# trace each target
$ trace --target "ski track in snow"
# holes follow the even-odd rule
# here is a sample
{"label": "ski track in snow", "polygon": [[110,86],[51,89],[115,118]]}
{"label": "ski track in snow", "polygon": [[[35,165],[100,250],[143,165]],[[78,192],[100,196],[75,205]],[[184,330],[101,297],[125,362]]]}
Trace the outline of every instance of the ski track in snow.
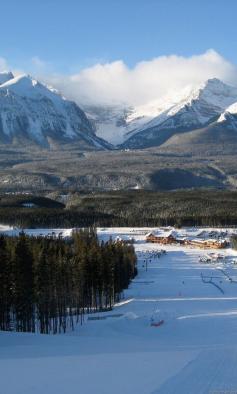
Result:
{"label": "ski track in snow", "polygon": [[[237,275],[237,266],[229,263],[208,264],[200,262],[199,257],[212,251],[176,246],[166,246],[167,254],[149,260],[147,272],[144,263],[145,252],[160,249],[160,245],[145,243],[145,229],[127,229],[99,229],[99,236],[104,239],[113,236],[127,237],[129,234],[136,239],[135,247],[139,257],[138,264],[139,274],[124,293],[124,299],[117,303],[112,311],[94,314],[93,316],[106,316],[103,320],[87,320],[73,332],[62,335],[50,336],[44,335],[0,332],[0,394],[113,394],[206,394],[224,391],[237,392],[237,284],[228,279]],[[201,273],[223,289],[224,295],[213,284],[202,282]],[[164,324],[159,327],[151,327],[151,316],[155,322],[164,319]],[[222,252],[227,256],[236,255],[235,251],[227,250]],[[16,230],[2,226],[2,231],[16,232]],[[224,275],[227,269],[228,276]]]}

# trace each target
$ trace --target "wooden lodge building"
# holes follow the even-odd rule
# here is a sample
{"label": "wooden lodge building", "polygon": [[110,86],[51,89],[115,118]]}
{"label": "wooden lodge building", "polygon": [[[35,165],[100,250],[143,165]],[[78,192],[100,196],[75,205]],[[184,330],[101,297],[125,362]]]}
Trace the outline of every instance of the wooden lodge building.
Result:
{"label": "wooden lodge building", "polygon": [[146,242],[156,243],[165,244],[170,244],[179,243],[176,237],[174,231],[173,233],[172,231],[167,234],[161,235],[157,235],[153,233],[150,233],[146,235]]}
{"label": "wooden lodge building", "polygon": [[154,234],[156,233],[150,233],[146,235],[146,242],[157,243],[164,245],[173,244],[188,245],[197,247],[201,248],[205,248],[222,249],[228,246],[228,244],[226,240],[209,239],[205,240],[201,239],[191,239],[177,238],[175,232],[173,231],[168,232],[170,233],[159,235]]}
{"label": "wooden lodge building", "polygon": [[199,247],[200,248],[206,248],[221,249],[225,248],[228,246],[228,242],[225,240],[214,240],[216,239],[200,240],[195,239],[193,240],[187,240],[185,243],[185,244]]}

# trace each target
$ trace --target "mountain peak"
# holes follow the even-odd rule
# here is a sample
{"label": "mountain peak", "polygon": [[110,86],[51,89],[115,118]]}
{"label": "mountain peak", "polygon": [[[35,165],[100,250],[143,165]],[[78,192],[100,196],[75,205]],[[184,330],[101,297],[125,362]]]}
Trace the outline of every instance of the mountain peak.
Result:
{"label": "mountain peak", "polygon": [[207,84],[205,85],[225,85],[225,83],[219,79],[215,77],[207,79],[205,83]]}
{"label": "mountain peak", "polygon": [[[226,110],[230,106],[237,101],[237,87],[231,86],[216,78],[212,78],[204,82],[197,87],[185,92],[179,101],[175,103],[170,102],[170,106],[159,111],[158,115],[151,120],[143,124],[142,127],[135,129],[127,133],[127,140],[123,143],[123,147],[136,148],[160,145],[166,141],[172,135],[178,132],[194,130],[206,126],[212,122]],[[232,113],[236,111],[236,105],[229,108],[228,113]],[[222,121],[223,117],[219,119]]]}
{"label": "mountain peak", "polygon": [[236,101],[237,95],[237,87],[229,85],[222,81],[216,78],[211,78],[202,83],[198,88],[192,90],[185,100],[183,100],[183,104],[192,105],[193,101],[198,101],[206,105],[210,105],[214,107],[221,112],[227,107]]}
{"label": "mountain peak", "polygon": [[37,99],[41,99],[42,96],[47,97],[56,101],[60,101],[58,100],[64,99],[57,90],[49,87],[43,84],[30,75],[28,74],[22,74],[17,76],[13,76],[13,78],[9,79],[4,83],[0,84],[0,90],[7,90],[16,94],[20,96]]}
{"label": "mountain peak", "polygon": [[2,85],[4,85],[4,87],[10,86],[16,84],[30,84],[32,85],[37,83],[37,81],[33,79],[30,75],[26,74],[21,74],[17,76],[14,76],[11,72],[12,77],[5,81]]}
{"label": "mountain peak", "polygon": [[226,83],[217,78],[213,78],[209,79],[205,82],[204,83],[200,89],[201,92],[205,92],[208,91],[212,93],[214,95],[219,96],[221,95],[225,97],[232,97],[237,95],[237,88]]}
{"label": "mountain peak", "polygon": [[15,140],[33,141],[42,146],[49,146],[51,140],[58,143],[75,141],[80,142],[84,147],[104,148],[108,146],[106,142],[95,136],[93,126],[84,113],[74,102],[67,100],[63,97],[55,90],[41,83],[31,76],[27,74],[15,76],[11,73],[2,73],[2,77],[0,85],[0,122],[1,128],[0,139],[0,143],[5,142],[11,143]]}
{"label": "mountain peak", "polygon": [[1,85],[15,78],[14,77],[14,76],[12,72],[10,71],[3,71],[1,72],[0,73],[0,85]]}
{"label": "mountain peak", "polygon": [[232,88],[232,87],[228,85],[219,79],[217,78],[210,78],[203,82],[199,88],[200,91],[206,90],[210,90],[216,92],[222,91],[226,89],[227,88]]}

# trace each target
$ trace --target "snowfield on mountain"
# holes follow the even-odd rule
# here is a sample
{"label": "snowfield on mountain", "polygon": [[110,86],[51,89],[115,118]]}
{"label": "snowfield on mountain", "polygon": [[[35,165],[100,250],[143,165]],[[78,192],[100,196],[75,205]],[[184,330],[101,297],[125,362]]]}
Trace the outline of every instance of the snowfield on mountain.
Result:
{"label": "snowfield on mountain", "polygon": [[80,150],[112,149],[112,144],[119,149],[143,149],[164,144],[173,136],[207,127],[211,124],[220,127],[224,130],[229,129],[236,131],[236,118],[237,88],[229,85],[215,78],[207,80],[198,86],[188,86],[178,91],[170,92],[164,97],[160,97],[157,91],[157,100],[140,105],[134,105],[125,103],[93,105],[93,97],[90,105],[77,104],[66,99],[56,90],[41,83],[32,77],[26,74],[15,76],[10,72],[0,72],[0,143],[19,145],[36,144],[41,147],[62,146],[66,143],[78,142]]}
{"label": "snowfield on mountain", "polygon": [[[7,332],[0,332],[0,348],[1,392],[5,394],[64,394],[68,391],[72,394],[112,394],[206,394],[217,392],[235,392],[237,388],[236,364],[237,360],[237,279],[236,252],[229,248],[219,251],[223,257],[217,261],[209,262],[206,256],[218,252],[210,249],[206,250],[177,245],[164,245],[145,243],[145,233],[155,229],[141,228],[100,228],[98,232],[100,239],[106,240],[110,237],[125,239],[133,238],[138,260],[138,274],[124,293],[124,297],[112,311],[88,315],[83,326],[78,325],[75,331],[53,336]],[[191,237],[195,237],[203,231],[210,233],[211,229],[190,228],[178,230],[178,234]],[[49,234],[54,230],[28,230],[32,235]],[[217,229],[221,236],[229,236],[234,230]],[[16,234],[18,230],[3,226],[0,231]],[[70,230],[60,229],[64,237],[70,235]],[[157,253],[161,248],[167,250],[158,257]]]}
{"label": "snowfield on mountain", "polygon": [[90,146],[97,148],[106,146],[106,142],[96,137],[93,126],[84,113],[75,103],[64,98],[59,92],[52,88],[44,85],[28,75],[20,75],[15,77],[11,72],[2,72],[0,75],[0,141],[3,143],[11,143],[15,138],[18,142],[22,139],[35,142],[40,145],[49,146],[49,138],[58,142],[65,141],[81,140],[86,142]]}
{"label": "snowfield on mountain", "polygon": [[94,120],[97,135],[116,145],[120,144],[122,148],[145,148],[151,146],[161,145],[170,135],[180,131],[194,130],[209,124],[209,122],[214,121],[226,111],[228,107],[237,102],[237,88],[229,85],[215,78],[206,81],[197,86],[188,86],[178,91],[171,92],[164,97],[159,98],[159,93],[157,93],[157,100],[140,105],[130,105],[120,104],[108,106],[90,106],[86,107],[86,112],[90,118]]}
{"label": "snowfield on mountain", "polygon": [[215,78],[207,81],[198,87],[193,89],[182,98],[175,105],[171,104],[168,109],[161,111],[156,117],[142,125],[142,127],[134,129],[126,134],[126,140],[123,145],[123,146],[131,148],[148,147],[146,146],[160,145],[173,135],[179,132],[189,131],[197,129],[207,125],[211,122],[215,121],[216,117],[220,116],[228,107],[237,101],[237,88],[230,86]]}

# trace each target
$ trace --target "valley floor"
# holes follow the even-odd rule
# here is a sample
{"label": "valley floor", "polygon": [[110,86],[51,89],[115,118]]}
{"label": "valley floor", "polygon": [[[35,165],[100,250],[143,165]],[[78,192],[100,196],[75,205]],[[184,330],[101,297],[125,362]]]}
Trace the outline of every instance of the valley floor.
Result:
{"label": "valley floor", "polygon": [[[230,249],[220,252],[226,255],[226,262],[210,264],[200,262],[198,258],[212,251],[177,246],[165,246],[167,253],[158,258],[155,252],[160,249],[160,245],[145,243],[144,231],[129,229],[101,229],[99,233],[100,237],[106,239],[111,236],[134,237],[136,241],[135,246],[138,257],[138,275],[124,293],[124,299],[110,312],[96,314],[88,316],[84,324],[72,332],[65,335],[50,336],[34,334],[0,333],[0,394],[95,394],[203,394],[228,392],[237,393],[237,280],[237,266],[231,262],[236,252]],[[158,327],[150,325],[161,321],[165,322]]]}

